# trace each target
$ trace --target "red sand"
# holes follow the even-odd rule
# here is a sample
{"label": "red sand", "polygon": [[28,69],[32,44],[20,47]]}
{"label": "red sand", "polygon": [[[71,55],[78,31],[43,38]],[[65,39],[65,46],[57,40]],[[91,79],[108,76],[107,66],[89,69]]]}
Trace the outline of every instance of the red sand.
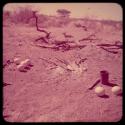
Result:
{"label": "red sand", "polygon": [[[10,63],[9,65],[4,68],[4,82],[12,85],[4,86],[3,89],[3,106],[4,108],[3,113],[5,121],[14,122],[72,122],[76,121],[85,122],[114,122],[119,121],[122,117],[122,96],[115,96],[111,91],[111,87],[104,85],[99,84],[104,87],[106,91],[106,97],[97,97],[93,90],[88,90],[88,88],[96,82],[96,80],[100,78],[100,74],[99,74],[101,70],[107,70],[109,73],[109,78],[110,82],[114,83],[122,87],[122,49],[117,50],[119,54],[113,54],[106,51],[95,45],[97,44],[104,43],[108,43],[110,44],[117,40],[122,41],[122,30],[115,30],[108,25],[103,29],[96,27],[100,31],[96,33],[96,37],[103,39],[99,41],[98,40],[91,43],[87,42],[89,41],[82,42],[87,45],[85,48],[80,49],[76,49],[63,52],[59,51],[55,51],[50,49],[45,49],[38,47],[32,45],[32,42],[42,34],[36,31],[35,27],[28,27],[20,25],[15,26],[11,26],[3,27],[3,54],[4,62],[9,59],[13,59],[15,57],[20,57],[23,59],[27,58],[31,58],[31,62],[33,63],[33,67],[26,72],[20,72],[16,69],[16,65],[14,63]],[[54,76],[52,70],[47,69],[51,65],[38,58],[43,57],[51,60],[54,62],[58,63],[55,59],[55,57],[60,58],[66,60],[75,60],[78,54],[82,57],[87,59],[86,63],[88,67],[84,74],[80,77],[74,76],[68,73],[62,75]],[[75,37],[75,39],[80,39],[86,37],[93,32],[94,32],[95,28],[89,29],[88,33],[83,31],[83,33],[80,29],[76,29],[70,24],[69,27],[61,28],[53,28],[47,29],[56,33],[62,30],[66,31],[65,30]],[[21,43],[21,45],[18,44]]]}

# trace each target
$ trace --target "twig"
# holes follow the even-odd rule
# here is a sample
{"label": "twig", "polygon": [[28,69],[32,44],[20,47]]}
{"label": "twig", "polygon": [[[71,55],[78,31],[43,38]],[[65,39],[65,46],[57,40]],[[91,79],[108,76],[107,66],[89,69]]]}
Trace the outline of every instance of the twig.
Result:
{"label": "twig", "polygon": [[77,63],[80,64],[81,64],[81,63],[86,61],[88,59],[86,58],[82,59],[79,59],[81,60]]}
{"label": "twig", "polygon": [[57,45],[63,45],[67,43],[67,41],[63,41],[57,42],[59,41],[55,40],[55,45],[59,46]]}
{"label": "twig", "polygon": [[83,48],[87,46],[85,45],[78,45],[74,44],[76,45],[70,45],[70,48],[78,48],[76,47],[80,48]]}
{"label": "twig", "polygon": [[73,45],[69,43],[69,44],[64,43],[64,45],[62,42],[62,44],[48,45],[49,44],[43,45],[34,43],[36,46],[44,48],[48,48],[57,50],[61,50],[60,49],[65,51],[75,48],[81,48],[79,49],[86,47],[86,45],[77,45],[75,44]]}
{"label": "twig", "polygon": [[69,35],[64,32],[65,33],[61,33],[63,34],[65,38],[72,38],[74,36],[70,35]]}
{"label": "twig", "polygon": [[106,48],[109,50],[122,49],[119,47],[115,47],[113,48],[114,47],[110,48],[112,47],[108,48],[110,47]]}
{"label": "twig", "polygon": [[75,26],[79,28],[80,27],[81,27],[86,31],[88,31],[87,27],[80,24],[75,24]]}
{"label": "twig", "polygon": [[54,45],[50,45],[46,44],[48,45],[44,45],[33,43],[35,44],[30,44],[32,45],[36,44],[34,45],[42,48],[46,48],[55,49],[57,47]]}
{"label": "twig", "polygon": [[12,60],[8,60],[3,64],[3,68],[4,68],[14,62]]}
{"label": "twig", "polygon": [[75,23],[76,28],[77,27],[81,27],[81,24],[77,24]]}
{"label": "twig", "polygon": [[107,49],[103,47],[99,47],[101,48],[108,52],[115,54],[119,53],[116,51],[112,51]]}
{"label": "twig", "polygon": [[82,26],[82,28],[85,30],[83,31],[88,31],[88,30],[86,26]]}
{"label": "twig", "polygon": [[4,82],[3,81],[3,86],[12,85],[12,84]]}
{"label": "twig", "polygon": [[38,17],[36,15],[36,11],[35,13],[34,11],[33,16],[36,20],[35,24],[36,26],[37,31],[42,32],[44,32],[46,34],[46,38],[49,38],[51,32],[46,32],[48,31],[41,29],[43,30],[39,29],[38,24]]}
{"label": "twig", "polygon": [[88,38],[84,38],[80,40],[79,39],[79,43],[81,41],[89,41],[87,40],[91,41],[94,40],[98,40],[100,39],[96,39]]}
{"label": "twig", "polygon": [[104,46],[109,47],[114,45],[111,44],[97,44],[97,46]]}
{"label": "twig", "polygon": [[38,38],[34,41],[42,40],[42,42],[47,43],[49,42],[44,38],[46,37],[41,37],[39,38]]}
{"label": "twig", "polygon": [[[48,60],[40,57],[39,59],[41,59],[48,62],[50,64],[52,64],[56,66],[59,66],[59,65],[54,62]],[[60,66],[62,68],[67,70],[68,69],[62,66]]]}
{"label": "twig", "polygon": [[56,59],[67,66],[69,63],[63,60],[61,60],[55,57]]}
{"label": "twig", "polygon": [[123,45],[114,45],[121,49],[123,48]]}
{"label": "twig", "polygon": [[115,46],[119,48],[120,49],[124,48],[123,47],[122,45],[112,44],[97,44],[97,46],[103,46],[108,47]]}
{"label": "twig", "polygon": [[[67,66],[69,65],[69,63],[63,60],[63,61],[55,57],[56,59]],[[61,67],[68,71],[73,71],[67,68]]]}
{"label": "twig", "polygon": [[94,36],[95,38],[95,33],[94,33],[90,35],[85,38],[81,38],[83,39],[79,40],[80,43],[80,41],[93,40],[100,40],[96,38],[94,39],[90,37]]}
{"label": "twig", "polygon": [[11,116],[12,115],[3,115],[4,118],[7,118]]}
{"label": "twig", "polygon": [[53,62],[46,59],[40,57],[39,59],[41,59],[48,62],[48,63],[52,64],[56,66],[59,66],[57,64]]}
{"label": "twig", "polygon": [[102,80],[98,79],[92,86],[87,89],[91,90]]}

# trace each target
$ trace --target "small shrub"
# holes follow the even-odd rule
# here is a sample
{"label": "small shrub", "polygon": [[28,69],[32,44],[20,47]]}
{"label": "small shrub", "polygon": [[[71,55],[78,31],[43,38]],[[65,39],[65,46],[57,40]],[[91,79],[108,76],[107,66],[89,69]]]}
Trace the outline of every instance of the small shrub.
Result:
{"label": "small shrub", "polygon": [[33,11],[29,8],[19,8],[19,10],[14,11],[11,17],[11,21],[15,23],[27,23],[25,24],[29,23],[29,21],[33,16]]}
{"label": "small shrub", "polygon": [[11,13],[8,11],[3,11],[3,26],[6,25],[8,25],[10,21],[10,19]]}

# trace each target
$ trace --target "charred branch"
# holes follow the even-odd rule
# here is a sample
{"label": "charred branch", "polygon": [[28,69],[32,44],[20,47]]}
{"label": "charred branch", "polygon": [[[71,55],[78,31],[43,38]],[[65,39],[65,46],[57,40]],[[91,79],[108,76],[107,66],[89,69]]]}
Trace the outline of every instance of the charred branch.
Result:
{"label": "charred branch", "polygon": [[96,38],[92,38],[90,37],[95,37],[95,34],[92,34],[88,36],[88,37],[80,39],[79,42],[82,41],[87,41],[90,40],[88,41],[96,40],[100,40]]}
{"label": "charred branch", "polygon": [[47,43],[48,43],[48,42],[45,37],[41,37],[39,38],[38,38],[35,40],[36,42],[40,40],[42,40],[42,42]]}
{"label": "charred branch", "polygon": [[76,28],[77,27],[81,27],[81,24],[77,24],[75,23]]}
{"label": "charred branch", "polygon": [[92,86],[87,89],[91,90],[102,80],[98,79]]}
{"label": "charred branch", "polygon": [[115,49],[119,49],[117,48],[122,49],[124,47],[122,45],[110,44],[97,44],[97,46],[101,46],[104,47],[102,46],[107,47],[113,47],[111,46],[118,47]]}
{"label": "charred branch", "polygon": [[38,21],[38,17],[36,15],[36,11],[35,13],[34,11],[33,16],[36,20],[35,24],[37,31],[42,32],[44,32],[46,34],[46,38],[49,38],[51,32],[47,32],[46,30],[40,29],[39,30]]}
{"label": "charred branch", "polygon": [[79,28],[83,28],[85,30],[83,31],[88,31],[87,27],[80,24],[75,24],[75,26]]}
{"label": "charred branch", "polygon": [[57,67],[58,66],[62,68],[67,70],[68,69],[64,67],[57,64],[56,63],[46,59],[40,57],[39,59],[42,59],[44,61]]}
{"label": "charred branch", "polygon": [[119,53],[116,51],[112,51],[103,47],[99,47],[102,49],[106,51],[111,53],[115,54]]}
{"label": "charred branch", "polygon": [[123,47],[123,46],[120,41],[120,44],[116,43],[119,41],[116,41],[115,44],[97,44],[97,46],[101,46],[104,47],[102,46],[107,47],[117,47],[115,48],[108,48],[111,49],[122,49]]}
{"label": "charred branch", "polygon": [[41,59],[45,61],[50,64],[52,64],[56,66],[59,66],[57,64],[51,61],[40,57],[39,59]]}
{"label": "charred branch", "polygon": [[3,65],[3,69],[4,68],[14,62],[11,60],[6,60]]}
{"label": "charred branch", "polygon": [[5,86],[12,85],[12,84],[4,82],[3,81],[3,86]]}
{"label": "charred branch", "polygon": [[66,65],[66,67],[69,63],[67,61],[56,58],[58,61]]}
{"label": "charred branch", "polygon": [[82,59],[79,59],[81,60],[77,63],[80,64],[86,61],[88,59],[86,58]]}
{"label": "charred branch", "polygon": [[36,46],[44,48],[52,49],[56,50],[60,50],[67,51],[71,49],[78,48],[82,49],[83,48],[87,46],[85,45],[75,45],[77,44],[72,45],[64,43],[64,44],[53,45],[43,44],[45,45],[37,44],[35,43]]}
{"label": "charred branch", "polygon": [[72,38],[74,36],[70,35],[69,35],[64,32],[63,34],[65,38]]}

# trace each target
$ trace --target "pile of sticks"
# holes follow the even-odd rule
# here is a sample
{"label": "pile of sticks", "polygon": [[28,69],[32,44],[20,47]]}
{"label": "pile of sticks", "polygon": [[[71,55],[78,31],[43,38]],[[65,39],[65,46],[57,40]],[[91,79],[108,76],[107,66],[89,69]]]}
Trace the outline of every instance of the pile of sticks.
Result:
{"label": "pile of sticks", "polygon": [[[71,66],[71,64],[67,61],[61,59],[55,58],[57,61],[61,63],[61,65],[47,59],[41,57],[38,59],[40,59],[46,62],[55,66],[56,67],[60,67],[68,71],[73,71],[67,67],[69,66],[67,65]],[[80,67],[81,63],[83,63],[88,59],[86,58],[79,58],[81,59],[77,62],[79,63],[74,63],[78,66],[76,67]],[[75,62],[76,62],[76,61],[75,60]],[[63,64],[63,65],[62,66],[62,64]]]}
{"label": "pile of sticks", "polygon": [[[60,50],[65,51],[78,47],[78,48],[82,48],[86,46],[84,45],[79,45],[71,44],[73,45],[69,44],[75,42],[73,41],[67,40],[67,38],[70,38],[74,36],[70,35],[65,34],[67,33],[62,33],[66,39],[65,41],[61,41],[61,39],[59,43],[57,43],[55,39],[54,44],[49,44],[51,43],[51,39],[50,36],[51,32],[49,32],[44,29],[44,30],[39,28],[38,23],[38,17],[36,16],[36,12],[38,11],[34,11],[33,15],[33,19],[34,17],[36,21],[35,24],[36,28],[38,32],[42,32],[45,33],[45,36],[42,36],[36,39],[35,40],[34,44],[37,46],[44,48],[47,48],[56,50]],[[39,42],[40,40],[42,42],[40,43]],[[43,43],[46,43],[44,44],[40,44]]]}
{"label": "pile of sticks", "polygon": [[[36,15],[36,10],[33,15],[33,19],[34,17],[36,21],[35,25],[36,23],[36,28],[38,32],[42,32],[45,33],[45,36],[42,36],[34,40],[36,41],[33,43],[37,46],[44,48],[52,49],[57,50],[66,51],[77,48],[81,49],[87,46],[82,44],[78,43],[80,44],[75,43],[75,41],[70,39],[74,37],[73,36],[69,34],[65,33],[67,32],[62,33],[63,36],[64,34],[65,40],[59,40],[59,43],[56,39],[55,37],[54,42],[50,42],[52,41],[50,34],[51,36],[51,32],[48,32],[48,31],[44,29],[40,29],[38,26],[38,17]],[[85,38],[80,39],[79,42],[83,41],[87,41],[89,40],[90,42],[94,40],[99,40],[95,38],[91,38],[94,37],[95,37],[95,33],[94,33]],[[78,27],[81,27],[85,29],[87,32],[87,27],[83,26],[80,24],[74,24]]]}
{"label": "pile of sticks", "polygon": [[59,51],[58,50],[66,51],[76,48],[80,48],[81,49],[87,46],[85,45],[80,45],[68,43],[52,44],[51,45],[47,44],[39,44],[35,43],[35,47],[36,46],[43,48],[46,48],[55,50]]}

